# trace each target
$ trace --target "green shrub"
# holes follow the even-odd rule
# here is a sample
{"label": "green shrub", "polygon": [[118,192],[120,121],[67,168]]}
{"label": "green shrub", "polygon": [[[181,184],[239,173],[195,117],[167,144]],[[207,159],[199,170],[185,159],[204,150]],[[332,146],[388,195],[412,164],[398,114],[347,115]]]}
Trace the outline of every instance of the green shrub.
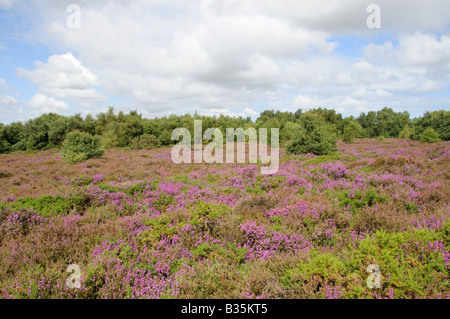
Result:
{"label": "green shrub", "polygon": [[406,203],[405,201],[405,206],[408,212],[413,213],[414,213],[418,212],[418,208],[416,204],[412,202],[408,201]]}
{"label": "green shrub", "polygon": [[83,175],[76,178],[70,182],[72,186],[77,186],[81,187],[82,186],[86,186],[90,184],[93,180],[94,179]]}
{"label": "green shrub", "polygon": [[[378,295],[387,295],[390,289],[394,290],[396,299],[409,298],[415,299],[422,298],[431,291],[448,291],[448,283],[444,278],[448,278],[448,272],[446,268],[445,257],[439,250],[423,249],[442,237],[440,233],[424,229],[389,234],[381,230],[359,242],[358,246],[344,254],[348,255],[345,263],[348,272],[354,272],[359,276],[366,279],[368,275],[366,271],[367,265],[376,264],[380,267],[382,279],[381,283],[382,287],[378,291]],[[353,297],[344,292],[344,297]],[[374,293],[364,288],[370,294]],[[388,274],[390,278],[387,281]]]}
{"label": "green shrub", "polygon": [[338,193],[338,196],[341,206],[345,207],[349,206],[353,211],[358,208],[361,208],[367,206],[371,207],[377,204],[386,202],[388,199],[386,196],[378,194],[374,189],[370,189],[364,193],[358,190],[351,191],[347,190],[341,191],[343,192]]}
{"label": "green shrub", "polygon": [[3,124],[0,123],[0,153],[5,153],[10,150],[10,145],[7,140],[4,127]]}
{"label": "green shrub", "polygon": [[12,151],[26,151],[27,147],[26,146],[26,142],[23,140],[22,140],[18,142],[11,147]]}
{"label": "green shrub", "polygon": [[378,139],[377,137],[378,141],[385,141],[385,137],[381,135],[380,137],[379,135]]}
{"label": "green shrub", "polygon": [[441,141],[440,137],[439,139],[439,135],[433,128],[429,127],[431,128],[426,129],[422,135],[421,140],[423,142],[429,143],[433,143]]}
{"label": "green shrub", "polygon": [[151,229],[146,230],[140,233],[138,237],[138,240],[145,243],[150,241],[159,240],[164,237],[171,238],[173,235],[178,233],[178,230],[176,226],[170,226],[170,219],[166,216],[163,216],[155,218],[151,218],[144,221],[145,226],[151,226]]}
{"label": "green shrub", "polygon": [[409,126],[405,126],[405,128],[400,132],[399,137],[399,138],[404,139],[410,139],[411,135],[411,128],[410,130]]}
{"label": "green shrub", "polygon": [[102,150],[100,139],[91,135],[91,134],[78,131],[75,131],[68,134],[63,144],[63,156],[66,161],[70,163],[80,162],[86,160],[90,158],[97,158],[102,156],[104,152],[103,148]]}
{"label": "green shrub", "polygon": [[173,144],[173,141],[171,139],[171,132],[170,132],[166,130],[162,132],[161,133],[159,136],[159,141],[160,141],[162,145],[169,145]]}
{"label": "green shrub", "polygon": [[356,138],[360,138],[364,136],[364,130],[361,125],[357,122],[355,121],[351,121],[350,123],[346,125],[344,129],[342,138],[343,142],[349,144],[353,143]]}
{"label": "green shrub", "polygon": [[106,149],[117,147],[124,147],[128,145],[130,141],[130,136],[127,131],[124,123],[117,122],[113,122],[108,125],[103,133],[101,140],[102,146]]}
{"label": "green shrub", "polygon": [[78,194],[67,198],[60,195],[53,196],[49,195],[45,195],[41,197],[37,198],[27,197],[19,199],[14,203],[9,206],[13,209],[32,209],[36,211],[40,216],[45,217],[57,216],[67,214],[71,209],[75,208],[80,211],[89,205],[90,199],[82,194]]}
{"label": "green shrub", "polygon": [[353,133],[349,128],[350,127],[346,127],[344,130],[343,137],[343,142],[347,144],[352,144],[354,142],[355,138],[354,134]]}
{"label": "green shrub", "polygon": [[134,138],[131,142],[130,147],[133,149],[137,149],[139,150],[149,148],[156,148],[160,146],[161,144],[158,138],[154,135],[146,133],[142,135]]}
{"label": "green shrub", "polygon": [[336,144],[337,140],[335,134],[329,126],[324,124],[316,126],[311,130],[300,131],[296,138],[292,141],[290,143],[287,148],[288,153],[297,154],[302,154],[311,153],[317,155],[326,155],[330,154],[336,150]]}
{"label": "green shrub", "polygon": [[10,146],[7,141],[3,140],[5,139],[0,139],[0,153],[5,153],[9,151],[10,150]]}

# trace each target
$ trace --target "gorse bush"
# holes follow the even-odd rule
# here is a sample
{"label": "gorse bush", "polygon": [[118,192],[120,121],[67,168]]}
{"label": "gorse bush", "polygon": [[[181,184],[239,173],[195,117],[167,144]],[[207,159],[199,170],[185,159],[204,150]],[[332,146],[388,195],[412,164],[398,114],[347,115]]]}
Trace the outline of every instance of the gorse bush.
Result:
{"label": "gorse bush", "polygon": [[423,142],[429,143],[433,143],[441,141],[440,137],[439,139],[439,134],[432,128],[427,128],[422,135],[421,140]]}
{"label": "gorse bush", "polygon": [[90,158],[97,158],[102,156],[104,152],[103,148],[101,146],[101,142],[99,138],[88,133],[77,131],[75,131],[68,134],[63,144],[63,156],[66,162],[71,163],[81,162]]}

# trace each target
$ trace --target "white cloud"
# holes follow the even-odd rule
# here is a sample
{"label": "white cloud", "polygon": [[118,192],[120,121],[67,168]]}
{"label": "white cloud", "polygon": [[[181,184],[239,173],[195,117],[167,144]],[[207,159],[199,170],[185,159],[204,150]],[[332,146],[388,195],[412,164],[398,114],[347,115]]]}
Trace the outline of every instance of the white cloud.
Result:
{"label": "white cloud", "polygon": [[393,94],[391,92],[384,90],[380,89],[379,88],[376,92],[377,95],[381,97],[391,97]]}
{"label": "white cloud", "polygon": [[0,78],[0,88],[3,90],[9,89],[9,85],[7,84],[6,80]]}
{"label": "white cloud", "polygon": [[46,64],[38,60],[35,64],[35,69],[30,71],[20,68],[18,70],[18,76],[26,78],[35,84],[39,86],[39,91],[43,94],[50,95],[62,99],[67,99],[75,101],[82,104],[91,103],[97,103],[106,100],[94,87],[99,85],[99,78],[94,74],[69,52],[69,53],[61,55],[51,55]]}
{"label": "white cloud", "polygon": [[[170,4],[135,0],[132,6],[118,1],[103,1],[101,5],[82,4],[82,28],[75,31],[67,29],[64,20],[54,20],[45,26],[43,34],[47,34],[69,50],[79,52],[79,58],[87,68],[99,76],[99,82],[106,94],[130,99],[151,113],[198,105],[203,108],[218,108],[231,104],[241,109],[263,94],[274,91],[279,84],[285,82],[291,63],[287,59],[294,61],[304,58],[309,52],[328,54],[336,47],[336,43],[327,41],[327,34],[297,26],[285,19],[270,16],[269,12],[243,11],[231,9],[229,13],[222,10],[221,6],[227,6],[225,2],[195,1],[176,5],[182,13],[163,16],[158,13],[159,8],[173,10]],[[41,90],[41,92],[63,98],[56,90]]]}
{"label": "white cloud", "polygon": [[259,114],[258,112],[252,109],[247,107],[247,108],[244,109],[244,113],[255,116],[258,116]]}
{"label": "white cloud", "polygon": [[305,110],[306,109],[310,109],[323,105],[324,101],[324,100],[319,97],[316,96],[312,97],[308,95],[298,95],[294,100],[292,104],[293,108],[294,109],[298,109],[300,108]]}
{"label": "white cloud", "polygon": [[14,5],[15,0],[0,0],[0,8],[3,9],[7,10],[11,9]]}
{"label": "white cloud", "polygon": [[352,97],[356,99],[365,99],[367,96],[367,90],[364,88],[360,88],[360,89],[352,93]]}
{"label": "white cloud", "polygon": [[37,116],[42,114],[51,112],[56,113],[61,113],[68,110],[69,108],[65,102],[57,100],[54,98],[43,94],[37,93],[39,94],[34,95],[31,101],[28,102],[28,106],[32,109],[33,116]]}
{"label": "white cloud", "polygon": [[380,45],[371,44],[362,49],[363,57],[370,63],[374,65],[376,77],[377,88],[381,90],[414,93],[419,93],[440,92],[450,84],[450,78],[447,76],[450,71],[450,35],[445,34],[439,37],[431,34],[416,33],[400,36],[398,44],[394,45],[391,41]]}
{"label": "white cloud", "polygon": [[[187,1],[137,0],[133,1],[111,0],[92,1],[80,0],[82,25],[81,29],[69,29],[66,25],[66,8],[70,0],[48,0],[38,4],[32,4],[33,14],[41,16],[32,38],[60,52],[77,52],[50,56],[47,62],[37,62],[34,70],[19,69],[18,74],[38,85],[40,94],[64,103],[73,102],[87,109],[106,101],[105,94],[135,106],[147,116],[192,112],[197,109],[205,114],[252,114],[261,110],[261,105],[273,105],[279,108],[339,107],[349,113],[355,110],[377,108],[387,105],[409,105],[405,96],[414,97],[413,105],[428,104],[428,97],[420,95],[431,92],[441,92],[449,86],[450,56],[449,24],[450,8],[447,0],[435,0],[432,5],[424,0],[377,1],[382,10],[382,30],[369,30],[366,24],[367,15],[366,8],[373,0],[330,0],[325,4],[316,0],[291,1],[257,0],[197,0]],[[369,41],[387,37],[384,43],[371,43],[345,57],[346,50],[336,52],[340,35],[357,36]],[[445,100],[437,100],[440,106]]]}
{"label": "white cloud", "polygon": [[450,37],[445,35],[438,39],[436,35],[421,34],[417,34],[412,36],[408,36],[401,39],[397,54],[398,54],[398,60],[407,65],[430,65],[443,64],[447,65],[450,61]]}
{"label": "white cloud", "polygon": [[8,84],[5,79],[0,79],[0,112],[1,116],[0,121],[2,123],[6,123],[10,122],[10,119],[17,119],[22,116],[23,111],[20,106],[20,102],[14,97],[6,93],[11,88]]}
{"label": "white cloud", "polygon": [[6,114],[6,112],[10,113],[15,110],[18,110],[17,106],[18,108],[19,103],[16,98],[13,97],[7,94],[7,91],[9,91],[11,87],[8,84],[6,80],[0,78],[0,109],[2,113]]}
{"label": "white cloud", "polygon": [[[315,0],[289,1],[259,0],[243,1],[258,12],[270,12],[273,16],[285,18],[296,24],[310,29],[336,33],[358,33],[372,35],[374,30],[368,29],[366,22],[369,15],[366,11],[369,4],[375,3],[379,5],[381,9],[382,29],[388,32],[407,32],[419,30],[428,30],[443,31],[447,29],[450,12],[450,7],[447,0],[434,0],[431,5],[429,1],[419,0],[379,0],[375,2],[371,0],[328,0],[324,2]],[[232,2],[236,4],[237,0]]]}
{"label": "white cloud", "polygon": [[343,106],[358,107],[367,105],[367,101],[363,101],[358,99],[356,99],[352,97],[348,97],[339,103],[339,105]]}
{"label": "white cloud", "polygon": [[0,106],[3,108],[7,108],[11,106],[14,106],[18,104],[18,102],[15,98],[8,95],[3,95],[5,96],[0,96]]}

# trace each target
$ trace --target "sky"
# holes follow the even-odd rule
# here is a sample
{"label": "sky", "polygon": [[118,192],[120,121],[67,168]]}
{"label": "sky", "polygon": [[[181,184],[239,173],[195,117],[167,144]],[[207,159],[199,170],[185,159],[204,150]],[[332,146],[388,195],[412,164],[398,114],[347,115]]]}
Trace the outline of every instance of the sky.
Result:
{"label": "sky", "polygon": [[[450,109],[450,1],[446,0],[211,0],[99,0],[95,1],[59,0],[0,0],[0,123],[25,121],[45,113],[95,115],[113,106],[118,111],[136,110],[146,118],[197,112],[206,115],[227,115],[257,118],[258,114],[267,109],[287,111],[325,107],[348,116],[390,107],[397,112],[408,111],[414,118],[428,111]],[[375,4],[378,9],[373,11],[371,4]]]}

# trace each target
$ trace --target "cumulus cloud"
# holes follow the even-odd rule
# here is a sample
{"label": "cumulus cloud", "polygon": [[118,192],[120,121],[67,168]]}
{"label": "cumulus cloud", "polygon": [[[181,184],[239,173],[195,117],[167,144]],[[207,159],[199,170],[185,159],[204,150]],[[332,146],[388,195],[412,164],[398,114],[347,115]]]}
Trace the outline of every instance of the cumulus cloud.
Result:
{"label": "cumulus cloud", "polygon": [[377,91],[376,89],[376,94],[381,97],[389,97],[393,95],[391,92],[385,90],[379,89]]}
{"label": "cumulus cloud", "polygon": [[291,1],[253,0],[248,2],[252,2],[251,6],[259,11],[268,12],[275,16],[282,17],[296,24],[310,29],[341,34],[357,33],[369,35],[373,34],[373,30],[368,29],[366,24],[369,14],[366,9],[370,4],[375,3],[381,7],[382,28],[390,32],[405,32],[426,30],[441,31],[447,30],[450,10],[447,0],[435,0],[431,3],[423,0],[379,0],[375,2],[371,0],[329,0],[325,2],[314,0]]}
{"label": "cumulus cloud", "polygon": [[414,34],[416,35],[404,37],[400,40],[400,44],[397,53],[399,61],[403,61],[404,64],[409,65],[440,65],[444,64],[447,68],[450,61],[450,37],[447,35],[442,35],[439,39],[436,35],[424,34]]}
{"label": "cumulus cloud", "polygon": [[327,41],[324,32],[307,30],[291,24],[286,20],[270,17],[267,13],[223,12],[216,2],[195,1],[187,5],[178,5],[178,10],[183,10],[183,15],[160,16],[160,6],[171,12],[172,6],[154,2],[134,1],[133,6],[117,1],[104,1],[102,5],[82,4],[82,29],[74,31],[68,30],[63,21],[48,23],[46,33],[63,45],[80,53],[79,58],[102,79],[100,85],[108,94],[131,99],[152,111],[174,109],[178,106],[222,107],[231,103],[243,106],[264,92],[273,91],[278,84],[283,82],[290,65],[280,60],[303,58],[309,51],[331,53],[337,43]]}
{"label": "cumulus cloud", "polygon": [[54,113],[62,113],[68,110],[69,106],[65,102],[57,100],[53,97],[50,97],[46,95],[38,93],[38,94],[34,95],[32,99],[28,103],[28,105],[31,109],[33,114],[31,115],[36,116],[41,115],[41,114],[53,112]]}
{"label": "cumulus cloud", "polygon": [[11,88],[8,84],[6,80],[0,78],[0,107],[2,110],[6,110],[12,106],[14,106],[18,105],[18,103],[17,99],[7,94],[8,92]]}
{"label": "cumulus cloud", "polygon": [[20,107],[20,102],[14,97],[9,94],[9,92],[11,89],[6,80],[0,78],[0,110],[1,118],[0,122],[5,123],[9,122],[9,118],[17,118],[21,116],[24,110]]}
{"label": "cumulus cloud", "polygon": [[[438,92],[449,86],[450,80],[448,74],[450,71],[450,39],[449,35],[442,35],[439,37],[433,34],[416,33],[400,36],[398,43],[395,46],[391,41],[380,45],[370,44],[362,49],[363,57],[368,61],[376,66],[377,74],[377,81],[380,90],[387,90],[414,93],[423,93]],[[381,88],[381,81],[384,81],[385,86]]]}
{"label": "cumulus cloud", "polygon": [[[366,10],[372,0],[330,0],[325,3],[317,0],[290,1],[260,0],[201,0],[185,1],[137,0],[133,1],[113,0],[90,1],[80,0],[82,27],[78,29],[68,29],[66,7],[73,1],[65,0],[48,0],[38,5],[33,4],[35,13],[44,17],[33,35],[37,41],[65,52],[77,52],[50,56],[47,62],[37,62],[34,70],[19,69],[18,74],[39,86],[39,94],[63,103],[68,101],[91,106],[107,101],[105,96],[116,97],[137,106],[147,116],[164,115],[174,112],[183,113],[198,110],[207,114],[233,114],[252,115],[271,105],[291,110],[321,106],[336,107],[349,113],[389,105],[395,106],[405,102],[404,96],[414,97],[416,107],[428,100],[420,94],[441,92],[449,86],[450,57],[449,23],[450,7],[447,0],[435,0],[432,5],[424,0],[377,1],[381,8],[382,30],[367,29],[366,21],[369,14]],[[359,48],[360,52],[337,53],[340,36],[358,37],[369,44]],[[383,43],[370,43],[382,34],[388,39]],[[436,100],[441,106],[446,101]]]}
{"label": "cumulus cloud", "polygon": [[105,100],[105,97],[100,94],[94,87],[99,85],[99,78],[94,74],[69,52],[69,53],[61,55],[51,55],[46,63],[39,61],[35,62],[35,69],[30,71],[20,68],[18,70],[18,76],[26,78],[35,84],[39,86],[39,90],[42,94],[38,95],[40,98],[46,94],[57,98],[73,100],[81,104],[90,103],[97,103]]}
{"label": "cumulus cloud", "polygon": [[0,96],[0,106],[3,108],[1,109],[5,108],[5,109],[11,106],[13,106],[18,105],[18,101],[13,97],[8,95],[2,95],[4,96]]}

